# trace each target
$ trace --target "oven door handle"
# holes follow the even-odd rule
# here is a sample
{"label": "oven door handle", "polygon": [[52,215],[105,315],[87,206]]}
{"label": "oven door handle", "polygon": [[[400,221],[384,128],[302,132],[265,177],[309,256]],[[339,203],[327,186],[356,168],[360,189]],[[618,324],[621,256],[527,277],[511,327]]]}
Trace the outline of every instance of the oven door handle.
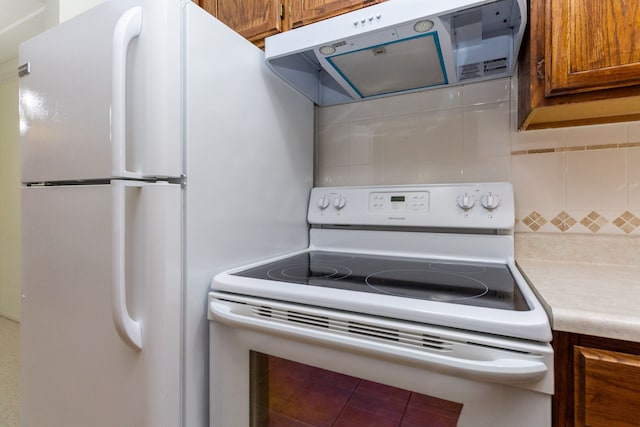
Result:
{"label": "oven door handle", "polygon": [[346,336],[341,334],[303,326],[292,325],[280,322],[257,318],[234,312],[233,308],[219,301],[209,301],[210,319],[229,326],[252,330],[279,336],[294,338],[298,340],[324,345],[374,357],[414,364],[422,365],[436,371],[480,380],[503,383],[520,383],[536,381],[542,379],[549,370],[543,361],[504,357],[504,353],[496,354],[496,358],[487,360],[468,359],[430,352],[426,349],[422,351],[354,336]]}

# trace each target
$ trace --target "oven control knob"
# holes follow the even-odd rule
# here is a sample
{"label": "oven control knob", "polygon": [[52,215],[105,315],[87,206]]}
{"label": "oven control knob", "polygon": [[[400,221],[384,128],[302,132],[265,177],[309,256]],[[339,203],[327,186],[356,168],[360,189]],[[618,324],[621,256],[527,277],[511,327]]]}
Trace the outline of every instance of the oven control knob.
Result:
{"label": "oven control knob", "polygon": [[342,209],[345,205],[346,203],[346,199],[344,195],[337,195],[333,200],[333,206],[338,210]]}
{"label": "oven control knob", "polygon": [[487,194],[482,196],[481,199],[481,203],[486,209],[491,210],[496,209],[499,205],[501,201],[499,195],[491,192]]}
{"label": "oven control knob", "polygon": [[328,196],[326,195],[322,195],[318,200],[317,205],[320,210],[322,210],[326,209],[329,205],[330,201]]}
{"label": "oven control knob", "polygon": [[467,193],[466,193],[459,195],[457,199],[457,203],[459,207],[465,210],[469,210],[470,209],[474,206],[475,202],[474,196]]}

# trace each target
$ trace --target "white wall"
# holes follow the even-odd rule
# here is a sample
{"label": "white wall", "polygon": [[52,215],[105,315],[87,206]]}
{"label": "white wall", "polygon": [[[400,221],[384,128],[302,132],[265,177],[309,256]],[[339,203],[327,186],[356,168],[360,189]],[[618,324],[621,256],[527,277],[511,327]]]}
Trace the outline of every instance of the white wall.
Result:
{"label": "white wall", "polygon": [[19,190],[20,186],[19,163],[19,138],[17,105],[18,95],[18,83],[16,78],[0,82],[0,315],[15,320],[19,320],[20,296],[20,237]]}
{"label": "white wall", "polygon": [[44,0],[45,8],[45,27],[49,28],[67,20],[101,3],[106,0]]}
{"label": "white wall", "polygon": [[451,88],[433,90],[319,109],[316,184],[324,186],[491,181],[508,181],[513,183],[516,197],[516,232],[535,232],[640,235],[640,122],[635,122],[524,132],[516,132],[517,100],[516,78],[498,80]]}

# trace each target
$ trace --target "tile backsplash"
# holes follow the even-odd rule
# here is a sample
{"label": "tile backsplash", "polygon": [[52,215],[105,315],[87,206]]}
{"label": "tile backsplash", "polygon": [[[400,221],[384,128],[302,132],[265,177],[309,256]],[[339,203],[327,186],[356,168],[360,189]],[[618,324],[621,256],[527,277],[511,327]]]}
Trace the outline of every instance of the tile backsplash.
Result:
{"label": "tile backsplash", "polygon": [[517,81],[513,78],[414,93],[322,108],[318,108],[316,185],[325,186],[470,182],[479,181],[507,181],[513,183],[516,197],[516,231],[601,234],[640,235],[640,122],[634,122],[521,132],[517,132]]}

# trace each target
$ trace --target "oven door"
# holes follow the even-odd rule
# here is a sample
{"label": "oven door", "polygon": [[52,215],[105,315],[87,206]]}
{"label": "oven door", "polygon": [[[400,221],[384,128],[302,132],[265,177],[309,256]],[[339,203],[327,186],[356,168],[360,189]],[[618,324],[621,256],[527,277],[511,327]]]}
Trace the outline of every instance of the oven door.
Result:
{"label": "oven door", "polygon": [[413,323],[222,293],[213,291],[209,296],[210,341],[210,425],[214,427],[243,426],[431,426],[488,427],[517,425],[521,427],[543,427],[551,425],[551,395],[553,387],[552,350],[548,344],[530,343]]}

